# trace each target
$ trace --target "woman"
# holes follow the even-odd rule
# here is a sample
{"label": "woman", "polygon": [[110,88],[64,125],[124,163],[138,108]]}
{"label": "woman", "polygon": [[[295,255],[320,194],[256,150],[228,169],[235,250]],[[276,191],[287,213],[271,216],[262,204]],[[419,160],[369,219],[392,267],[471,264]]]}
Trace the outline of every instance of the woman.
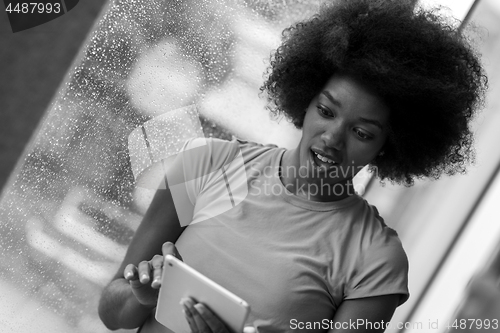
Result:
{"label": "woman", "polygon": [[[401,1],[343,0],[323,8],[317,16],[285,30],[283,43],[272,58],[268,77],[261,90],[267,92],[270,110],[276,115],[286,115],[303,133],[297,149],[288,150],[236,140],[224,143],[208,139],[206,152],[199,155],[195,168],[204,174],[227,165],[238,156],[243,157],[249,193],[243,201],[218,216],[203,216],[204,209],[196,209],[191,226],[182,227],[177,216],[170,191],[158,191],[130,246],[120,269],[103,293],[99,309],[102,320],[110,329],[143,327],[143,333],[162,329],[152,316],[157,298],[163,255],[171,253],[180,258],[180,252],[187,263],[246,300],[253,308],[248,322],[260,332],[280,331],[382,332],[397,306],[407,301],[407,260],[396,233],[384,224],[376,209],[353,192],[352,177],[366,164],[381,178],[408,185],[417,177],[432,177],[464,171],[464,166],[471,159],[472,139],[468,124],[480,103],[486,80],[477,57],[463,36],[434,11],[413,10],[411,4]],[[226,332],[224,325],[203,305],[186,299],[183,304],[188,322],[194,332]],[[219,197],[211,193],[213,178],[199,177],[191,190],[197,206],[209,205]],[[187,151],[197,145],[196,139],[185,144]],[[365,326],[347,325],[362,319]]]}

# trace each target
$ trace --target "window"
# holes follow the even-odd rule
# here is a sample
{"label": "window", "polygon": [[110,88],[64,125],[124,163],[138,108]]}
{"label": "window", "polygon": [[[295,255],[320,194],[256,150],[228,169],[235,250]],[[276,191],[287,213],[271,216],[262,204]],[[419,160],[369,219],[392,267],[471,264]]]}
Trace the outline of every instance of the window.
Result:
{"label": "window", "polygon": [[[120,0],[109,2],[88,41],[81,58],[76,61],[52,106],[41,123],[20,167],[14,171],[16,181],[4,190],[0,204],[1,252],[0,287],[7,300],[0,305],[3,327],[16,332],[107,332],[97,315],[97,305],[101,290],[114,274],[130,240],[151,199],[151,192],[146,189],[135,188],[128,147],[128,135],[141,125],[157,116],[188,105],[197,104],[204,135],[229,138],[233,135],[252,140],[266,141],[293,147],[300,133],[286,121],[278,123],[270,119],[258,94],[272,49],[277,47],[282,29],[293,22],[312,15],[319,7],[318,1],[205,0],[201,1]],[[167,129],[180,135],[186,129],[180,124]]]}

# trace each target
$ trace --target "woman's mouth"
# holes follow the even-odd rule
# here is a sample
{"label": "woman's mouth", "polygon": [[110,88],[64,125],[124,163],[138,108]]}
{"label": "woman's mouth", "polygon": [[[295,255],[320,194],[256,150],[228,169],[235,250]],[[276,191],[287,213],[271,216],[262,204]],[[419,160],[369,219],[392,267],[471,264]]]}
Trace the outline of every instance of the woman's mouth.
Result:
{"label": "woman's mouth", "polygon": [[319,153],[313,150],[311,150],[312,154],[312,158],[313,162],[317,167],[327,169],[338,165],[337,161],[334,160],[322,155]]}

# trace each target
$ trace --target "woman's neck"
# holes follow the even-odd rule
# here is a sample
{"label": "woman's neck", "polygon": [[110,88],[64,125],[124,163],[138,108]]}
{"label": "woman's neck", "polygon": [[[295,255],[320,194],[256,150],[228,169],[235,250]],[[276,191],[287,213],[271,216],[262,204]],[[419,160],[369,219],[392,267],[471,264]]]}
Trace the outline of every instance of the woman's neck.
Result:
{"label": "woman's neck", "polygon": [[[342,179],[338,180],[326,177],[321,177],[318,175],[313,175],[301,174],[301,170],[310,169],[301,167],[297,149],[295,149],[285,151],[280,162],[279,175],[280,180],[285,188],[290,192],[298,196],[304,197],[308,200],[312,201],[327,202],[338,201],[355,194],[352,178]],[[288,171],[293,170],[293,172]]]}

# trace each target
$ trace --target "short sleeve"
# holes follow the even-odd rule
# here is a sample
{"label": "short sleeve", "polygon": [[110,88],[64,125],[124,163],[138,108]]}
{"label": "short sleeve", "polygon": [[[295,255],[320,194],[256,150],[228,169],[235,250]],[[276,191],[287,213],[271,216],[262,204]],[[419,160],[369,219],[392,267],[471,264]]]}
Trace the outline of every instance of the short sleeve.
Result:
{"label": "short sleeve", "polygon": [[356,271],[345,292],[345,299],[352,299],[395,294],[400,294],[399,306],[409,299],[408,282],[408,260],[406,255],[397,236],[396,238],[382,243],[374,243],[363,253],[356,267]]}
{"label": "short sleeve", "polygon": [[[181,226],[186,226],[203,220],[210,216],[216,215],[227,206],[235,201],[235,193],[229,192],[230,186],[230,181],[234,182],[242,172],[238,172],[240,169],[244,171],[242,167],[241,156],[238,142],[207,138],[196,138],[186,142],[181,151],[170,163],[167,168],[167,178]],[[202,210],[205,217],[201,217]]]}

